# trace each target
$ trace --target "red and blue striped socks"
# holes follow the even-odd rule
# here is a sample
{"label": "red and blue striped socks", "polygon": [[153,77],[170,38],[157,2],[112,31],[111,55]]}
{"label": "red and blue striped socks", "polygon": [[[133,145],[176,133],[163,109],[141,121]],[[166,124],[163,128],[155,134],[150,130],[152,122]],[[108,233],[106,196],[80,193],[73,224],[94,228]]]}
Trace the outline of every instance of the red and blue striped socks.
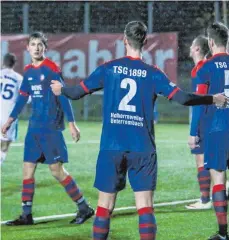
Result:
{"label": "red and blue striped socks", "polygon": [[34,193],[35,187],[35,180],[33,179],[27,179],[23,180],[22,197],[22,207],[23,215],[27,215],[32,213],[32,205]]}
{"label": "red and blue striped socks", "polygon": [[212,198],[214,207],[218,223],[219,227],[219,234],[223,236],[225,236],[227,233],[227,208],[228,206],[226,194],[226,189],[224,184],[213,185]]}
{"label": "red and blue striped socks", "polygon": [[110,214],[111,216],[109,209],[108,209],[98,206],[97,208],[96,215],[93,226],[93,240],[106,240],[108,236],[109,232],[110,224]]}
{"label": "red and blue striped socks", "polygon": [[154,217],[154,212],[152,207],[146,207],[138,210],[139,218],[139,227],[140,239],[143,240],[152,240],[156,239],[156,233],[157,229],[155,215]]}
{"label": "red and blue striped socks", "polygon": [[79,209],[79,211],[84,212],[82,211],[87,211],[88,207],[88,205],[81,192],[73,178],[69,175],[61,182],[62,185],[65,189],[70,198],[76,203]]}
{"label": "red and blue striped socks", "polygon": [[201,199],[202,203],[206,203],[210,201],[210,185],[211,183],[210,174],[209,170],[204,169],[204,167],[199,167],[198,170],[198,174],[197,176],[199,184],[201,195]]}

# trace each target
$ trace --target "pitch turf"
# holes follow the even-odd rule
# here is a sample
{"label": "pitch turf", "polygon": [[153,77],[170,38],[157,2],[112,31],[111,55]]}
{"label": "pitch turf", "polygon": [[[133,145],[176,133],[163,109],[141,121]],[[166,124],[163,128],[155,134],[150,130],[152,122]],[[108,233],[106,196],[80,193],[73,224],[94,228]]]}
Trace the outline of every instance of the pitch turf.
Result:
{"label": "pitch turf", "polygon": [[[187,199],[198,198],[199,194],[196,178],[195,162],[189,151],[186,142],[188,134],[188,125],[158,124],[156,127],[156,134],[159,169],[157,190],[155,194],[155,203]],[[204,240],[216,230],[216,221],[212,210],[197,212],[192,212],[184,208],[184,204],[179,206],[159,207],[155,209],[158,226],[158,240]],[[83,122],[78,123],[81,130],[81,141],[77,144],[68,144],[69,157],[70,161],[65,167],[73,177],[75,177],[85,196],[92,206],[96,207],[97,197],[97,191],[92,187],[95,173],[96,160],[99,147],[99,141],[101,129],[101,123]],[[33,226],[24,227],[10,227],[2,226],[1,232],[3,240],[55,240],[86,240],[91,238],[92,219],[80,226],[69,225],[70,218],[60,220],[42,221]],[[76,209],[75,205],[65,193],[63,189],[50,174],[46,165],[39,165],[36,174],[36,186],[33,210],[34,217],[69,213],[73,213]],[[2,212],[1,221],[12,219],[18,216],[21,212],[20,201],[20,196],[22,173],[23,146],[15,146],[10,148],[10,150],[6,161],[3,165],[1,178],[2,184],[2,203],[1,207]],[[110,240],[135,240],[139,239],[138,230],[138,217],[135,211],[125,211],[114,214],[112,218]],[[134,206],[134,197],[128,184],[126,190],[120,193],[117,202],[116,207]],[[18,142],[23,142],[27,127],[27,122],[20,121]],[[67,129],[64,133],[66,137],[67,143],[72,141]]]}

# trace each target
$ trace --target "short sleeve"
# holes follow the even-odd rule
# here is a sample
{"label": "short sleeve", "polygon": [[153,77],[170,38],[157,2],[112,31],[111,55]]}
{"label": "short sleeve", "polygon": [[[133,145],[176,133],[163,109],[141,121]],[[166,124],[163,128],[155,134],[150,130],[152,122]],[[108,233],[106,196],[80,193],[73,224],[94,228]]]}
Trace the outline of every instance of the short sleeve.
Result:
{"label": "short sleeve", "polygon": [[208,90],[210,75],[210,73],[207,67],[202,67],[197,73],[196,80],[195,78],[196,84],[196,93],[199,94],[207,94]]}

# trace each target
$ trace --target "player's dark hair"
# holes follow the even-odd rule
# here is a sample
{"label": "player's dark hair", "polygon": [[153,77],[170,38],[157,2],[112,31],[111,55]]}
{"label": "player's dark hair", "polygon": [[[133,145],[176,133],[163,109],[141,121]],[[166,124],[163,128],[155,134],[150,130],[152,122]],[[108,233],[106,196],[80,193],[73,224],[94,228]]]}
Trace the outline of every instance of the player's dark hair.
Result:
{"label": "player's dark hair", "polygon": [[28,45],[30,41],[30,40],[35,39],[41,39],[41,40],[47,49],[48,45],[47,42],[48,40],[45,35],[41,32],[34,32],[32,33],[31,33],[28,39]]}
{"label": "player's dark hair", "polygon": [[4,66],[9,68],[13,68],[16,63],[16,56],[12,53],[9,53],[5,54],[5,55],[3,59],[3,62]]}
{"label": "player's dark hair", "polygon": [[227,46],[228,38],[229,32],[228,34],[228,29],[223,23],[219,22],[216,22],[212,24],[207,28],[207,33],[209,38],[213,39],[216,45],[218,46],[222,46],[226,47]]}
{"label": "player's dark hair", "polygon": [[147,28],[145,24],[143,22],[139,21],[131,21],[126,25],[124,33],[127,39],[129,44],[135,49],[139,49],[141,50],[146,41],[147,32]]}
{"label": "player's dark hair", "polygon": [[200,35],[196,37],[195,40],[195,45],[199,46],[200,48],[200,53],[204,56],[206,56],[209,51],[208,41],[207,37],[204,36],[204,35]]}

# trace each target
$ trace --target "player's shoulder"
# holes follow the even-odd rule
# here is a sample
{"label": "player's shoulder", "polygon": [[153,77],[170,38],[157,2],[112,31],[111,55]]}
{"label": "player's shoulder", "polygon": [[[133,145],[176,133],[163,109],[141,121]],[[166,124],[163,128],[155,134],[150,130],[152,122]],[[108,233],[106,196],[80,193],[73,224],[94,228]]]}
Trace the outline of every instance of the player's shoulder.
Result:
{"label": "player's shoulder", "polygon": [[47,67],[51,70],[55,72],[60,73],[61,71],[61,70],[57,63],[56,63],[48,58],[46,58],[43,63],[42,65]]}
{"label": "player's shoulder", "polygon": [[196,78],[197,74],[198,71],[204,66],[206,59],[199,61],[194,67],[191,72],[191,76],[193,79]]}
{"label": "player's shoulder", "polygon": [[19,73],[15,71],[14,70],[14,74],[17,80],[21,82],[23,80],[23,76]]}
{"label": "player's shoulder", "polygon": [[156,65],[152,64],[149,64],[144,62],[143,63],[147,70],[153,73],[153,76],[162,75],[163,75],[167,76],[165,72],[160,68]]}
{"label": "player's shoulder", "polygon": [[28,64],[26,65],[25,65],[24,69],[24,73],[26,73],[29,69],[33,68],[33,65],[32,64]]}
{"label": "player's shoulder", "polygon": [[205,68],[210,67],[210,66],[215,64],[215,62],[223,61],[227,60],[225,61],[229,61],[229,54],[225,52],[226,53],[220,53],[216,54],[209,58],[205,60],[203,67]]}

